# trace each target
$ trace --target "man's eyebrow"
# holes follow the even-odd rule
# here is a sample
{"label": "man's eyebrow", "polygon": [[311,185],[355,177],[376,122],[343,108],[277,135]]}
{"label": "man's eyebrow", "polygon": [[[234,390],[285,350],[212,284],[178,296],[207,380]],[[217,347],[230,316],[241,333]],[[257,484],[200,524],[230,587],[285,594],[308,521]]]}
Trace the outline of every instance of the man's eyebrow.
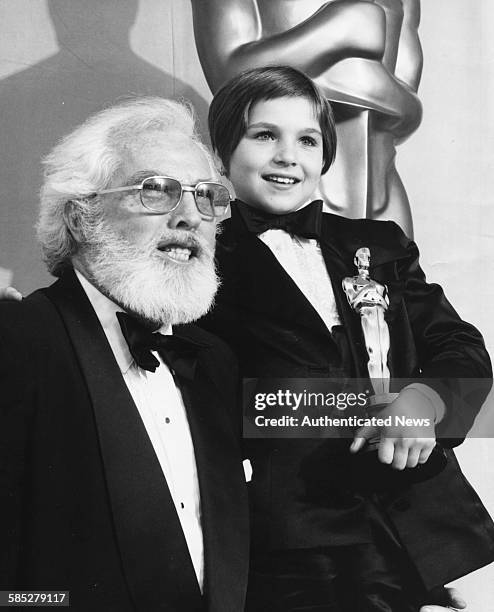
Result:
{"label": "man's eyebrow", "polygon": [[145,179],[154,176],[164,176],[159,171],[155,170],[141,170],[132,175],[126,180],[126,184],[123,186],[128,186],[141,183]]}
{"label": "man's eyebrow", "polygon": [[[129,186],[142,183],[143,180],[154,176],[170,176],[161,173],[156,170],[141,170],[130,176],[126,181],[124,186]],[[202,182],[218,182],[217,178],[211,176],[207,178],[199,178],[192,184],[196,184]],[[168,178],[174,178],[180,182],[184,184],[190,184],[186,181],[183,181],[175,177],[171,176]]]}

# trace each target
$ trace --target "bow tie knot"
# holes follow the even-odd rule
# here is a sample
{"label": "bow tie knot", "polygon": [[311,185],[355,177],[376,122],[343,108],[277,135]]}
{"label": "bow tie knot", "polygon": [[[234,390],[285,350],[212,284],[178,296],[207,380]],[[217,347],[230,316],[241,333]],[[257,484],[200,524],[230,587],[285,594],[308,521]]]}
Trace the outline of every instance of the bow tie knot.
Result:
{"label": "bow tie knot", "polygon": [[321,235],[322,217],[322,200],[317,200],[302,208],[293,212],[279,215],[268,213],[262,210],[251,207],[241,202],[237,202],[237,209],[245,224],[248,231],[256,234],[260,234],[270,229],[281,229],[291,234],[303,237],[310,238],[320,239]]}
{"label": "bow tie knot", "polygon": [[117,312],[116,315],[124,337],[128,345],[130,352],[138,367],[154,373],[161,363],[151,352],[156,351],[174,374],[180,377],[191,380],[194,376],[197,359],[197,354],[204,345],[185,338],[153,332],[148,329],[137,319],[123,312]]}

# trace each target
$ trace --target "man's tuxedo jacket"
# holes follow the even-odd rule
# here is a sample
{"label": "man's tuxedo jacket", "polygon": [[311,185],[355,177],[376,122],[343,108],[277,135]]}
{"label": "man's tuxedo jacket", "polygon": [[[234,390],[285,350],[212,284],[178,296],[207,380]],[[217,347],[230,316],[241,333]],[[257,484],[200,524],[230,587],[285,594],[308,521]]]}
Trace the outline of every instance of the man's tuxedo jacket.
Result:
{"label": "man's tuxedo jacket", "polygon": [[[367,355],[359,317],[350,307],[341,287],[342,279],[357,274],[353,259],[358,248],[369,247],[371,254],[370,278],[388,286],[390,306],[386,314],[391,340],[388,362],[392,377],[434,379],[447,407],[446,415],[437,432],[439,437],[450,436],[449,446],[460,443],[458,431],[467,432],[490,387],[491,367],[482,338],[476,329],[461,320],[448,302],[439,286],[427,283],[419,266],[417,248],[393,222],[348,219],[330,214],[323,214],[320,246],[330,276],[342,326],[330,333],[317,313],[266,245],[254,234],[248,232],[240,213],[233,207],[231,219],[224,222],[216,250],[222,284],[214,311],[202,322],[206,327],[224,338],[237,353],[243,377],[276,377],[313,378],[333,377],[329,364],[334,358],[336,343],[348,376],[367,378]],[[462,474],[452,451],[447,451],[450,456],[447,468],[432,480],[381,495],[381,505],[428,587],[446,583],[494,560],[494,526],[478,497]],[[324,492],[325,478],[331,476],[331,460],[323,451],[325,443],[318,440],[252,440],[247,449],[255,472],[250,486],[253,542],[269,549],[327,546],[339,543],[346,527],[339,534],[335,516],[327,509],[331,504],[331,490]],[[472,393],[471,385],[462,384],[461,378],[483,378]],[[310,487],[320,492],[311,500]]]}
{"label": "man's tuxedo jacket", "polygon": [[231,353],[220,340],[193,325],[180,326],[173,332],[203,344],[197,363],[194,382],[180,385],[191,429],[199,478],[205,557],[204,596],[201,595],[177,513],[151,443],[98,320],[72,270],[48,289],[37,291],[19,303],[0,303],[0,589],[70,590],[71,609],[82,611],[104,611],[229,612],[242,610],[247,577],[248,555],[247,501],[238,441],[232,430],[231,415],[235,392],[235,366]]}

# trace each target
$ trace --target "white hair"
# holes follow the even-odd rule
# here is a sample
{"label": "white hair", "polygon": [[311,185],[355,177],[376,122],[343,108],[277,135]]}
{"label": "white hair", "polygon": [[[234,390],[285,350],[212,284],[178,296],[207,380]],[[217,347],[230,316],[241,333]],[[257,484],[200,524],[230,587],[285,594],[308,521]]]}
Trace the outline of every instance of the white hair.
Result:
{"label": "white hair", "polygon": [[161,131],[189,139],[197,145],[206,156],[213,174],[217,176],[217,170],[210,152],[202,143],[197,132],[191,104],[154,97],[144,97],[119,104],[97,113],[59,142],[43,161],[45,167],[44,180],[40,196],[40,209],[37,227],[37,235],[42,247],[43,257],[50,273],[58,277],[62,270],[70,265],[71,258],[78,251],[78,245],[66,222],[67,207],[71,206],[71,215],[75,218],[82,235],[90,235],[101,221],[101,211],[97,198],[92,197],[97,192],[109,187],[114,176],[121,166],[123,150],[144,132]]}

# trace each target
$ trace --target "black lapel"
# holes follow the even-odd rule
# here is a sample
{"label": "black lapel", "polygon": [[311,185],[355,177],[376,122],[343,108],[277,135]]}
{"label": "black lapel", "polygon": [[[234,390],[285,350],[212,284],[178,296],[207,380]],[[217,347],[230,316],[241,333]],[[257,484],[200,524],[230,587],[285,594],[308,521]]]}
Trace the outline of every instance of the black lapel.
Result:
{"label": "black lapel", "polygon": [[[199,353],[195,377],[192,383],[181,380],[180,386],[186,407],[193,440],[201,494],[201,504],[205,557],[205,595],[208,610],[227,612],[243,609],[247,578],[249,553],[248,508],[247,494],[239,449],[231,429],[226,410],[232,407],[220,405],[224,400],[218,387],[224,385],[215,366],[215,352],[205,349]],[[204,343],[204,332],[192,325],[174,327],[174,334]]]}
{"label": "black lapel", "polygon": [[238,304],[249,304],[249,309],[269,316],[276,320],[297,321],[298,324],[326,335],[331,336],[329,331],[317,312],[265,243],[254,234],[247,231],[239,214],[232,210],[232,217],[225,225],[224,233],[220,234],[217,254],[221,261],[222,274],[233,276],[228,283],[238,287]]}
{"label": "black lapel", "polygon": [[181,526],[165,479],[142,421],[124,381],[107,340],[91,305],[72,271],[65,274],[60,281],[47,290],[47,294],[59,311],[76,352],[92,403],[100,444],[114,524],[125,576],[137,610],[198,611],[203,609],[202,599]]}
{"label": "black lapel", "polygon": [[349,304],[342,287],[342,282],[344,278],[356,275],[356,269],[353,263],[353,255],[349,255],[348,251],[340,247],[341,236],[337,237],[336,228],[330,224],[333,216],[325,213],[323,217],[322,234],[320,243],[323,256],[331,280],[336,303],[341,322],[347,337],[353,368],[349,369],[357,377],[367,378],[367,370],[363,366],[367,360],[359,316],[353,310]]}

